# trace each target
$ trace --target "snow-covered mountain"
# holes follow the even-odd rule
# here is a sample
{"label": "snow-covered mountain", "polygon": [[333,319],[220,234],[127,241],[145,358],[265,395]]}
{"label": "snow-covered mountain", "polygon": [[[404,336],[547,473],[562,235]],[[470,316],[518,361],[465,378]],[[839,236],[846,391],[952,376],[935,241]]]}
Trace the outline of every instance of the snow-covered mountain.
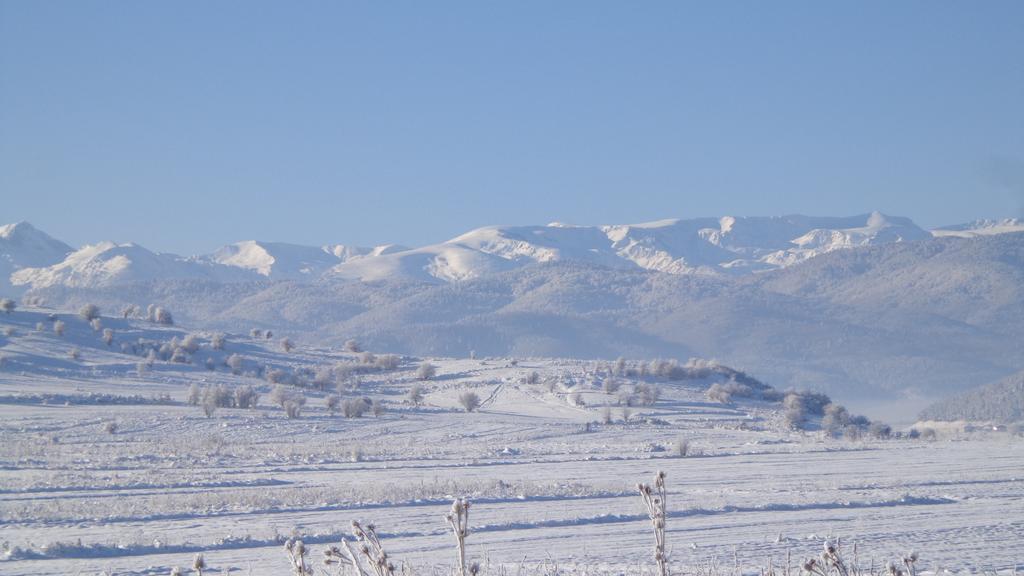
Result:
{"label": "snow-covered mountain", "polygon": [[383,258],[340,264],[330,272],[331,276],[365,280],[400,277],[417,280],[450,281],[481,277],[494,272],[536,263],[562,261],[596,264],[613,268],[639,268],[674,274],[700,273],[709,274],[743,273],[784,267],[833,250],[884,243],[925,239],[932,236],[906,218],[895,218],[876,213],[846,218],[792,216],[772,217],[677,219],[633,225],[577,226],[554,223],[544,226],[496,226],[477,229],[440,244],[387,255]]}
{"label": "snow-covered mountain", "polygon": [[971,237],[983,235],[989,235],[1019,232],[1024,232],[1024,220],[1017,218],[1009,218],[1005,219],[994,219],[976,220],[972,222],[964,224],[942,227],[932,230],[932,234],[937,237],[948,236],[965,237]]}
{"label": "snow-covered mountain", "polygon": [[538,263],[567,262],[598,265],[614,269],[650,270],[665,273],[733,276],[787,267],[836,250],[926,239],[935,236],[972,236],[1024,230],[1024,224],[1016,220],[984,221],[927,232],[908,219],[875,213],[846,217],[812,217],[804,216],[673,219],[633,225],[579,226],[556,223],[540,226],[493,226],[476,229],[439,244],[413,248],[394,245],[363,247],[341,244],[317,247],[251,240],[225,246],[211,254],[188,257],[154,253],[136,244],[97,243],[75,250],[24,223],[5,226],[0,241],[0,290],[9,293],[53,287],[101,287],[157,280],[200,279],[222,282],[260,280],[315,281],[364,281],[397,280],[440,284],[477,278]]}
{"label": "snow-covered mountain", "polygon": [[102,242],[94,245],[88,245],[67,255],[61,262],[50,266],[35,268],[27,267],[10,274],[11,283],[16,286],[25,286],[36,289],[60,285],[81,288],[97,288],[156,280],[202,279],[226,282],[250,279],[253,273],[232,267],[212,264],[199,260],[182,258],[171,254],[158,254],[132,243],[117,244],[112,242]]}
{"label": "snow-covered mountain", "polygon": [[68,253],[72,252],[73,248],[37,229],[27,222],[16,223],[0,226],[0,294],[13,292],[10,282],[10,275],[21,268],[44,267],[61,262]]}

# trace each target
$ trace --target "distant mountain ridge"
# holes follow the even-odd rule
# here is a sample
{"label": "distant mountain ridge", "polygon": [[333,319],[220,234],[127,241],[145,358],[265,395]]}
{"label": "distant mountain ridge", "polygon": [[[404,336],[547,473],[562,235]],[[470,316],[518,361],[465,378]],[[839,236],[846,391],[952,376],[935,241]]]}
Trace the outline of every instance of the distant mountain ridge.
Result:
{"label": "distant mountain ridge", "polygon": [[8,265],[3,271],[6,291],[55,287],[96,287],[168,279],[208,279],[227,282],[260,280],[403,280],[439,283],[465,280],[536,263],[562,261],[595,264],[612,268],[652,270],[672,274],[738,274],[782,268],[839,249],[929,238],[931,234],[907,219],[875,213],[843,218],[806,216],[675,219],[632,225],[576,226],[554,223],[544,226],[495,226],[476,229],[443,243],[411,249],[391,244],[368,248],[345,245],[315,247],[249,240],[222,247],[212,254],[188,257],[155,253],[135,244],[96,243],[74,250],[25,224],[7,226],[11,237],[18,226],[39,245],[34,251],[11,244],[0,246]]}
{"label": "distant mountain ridge", "polygon": [[100,244],[64,255],[51,254],[56,265],[22,268],[13,274],[33,299],[64,310],[94,302],[109,313],[130,304],[167,306],[182,321],[200,328],[244,332],[255,327],[320,344],[338,344],[354,336],[368,348],[422,356],[515,356],[599,358],[711,357],[761,374],[778,387],[818,388],[846,402],[866,395],[914,399],[913,412],[941,396],[1001,378],[1024,366],[1024,232],[919,238],[910,221],[867,215],[850,219],[791,218],[672,220],[632,226],[582,227],[562,225],[481,228],[432,247],[398,248],[305,247],[259,242],[239,243],[214,255],[185,258],[153,253],[135,245]]}

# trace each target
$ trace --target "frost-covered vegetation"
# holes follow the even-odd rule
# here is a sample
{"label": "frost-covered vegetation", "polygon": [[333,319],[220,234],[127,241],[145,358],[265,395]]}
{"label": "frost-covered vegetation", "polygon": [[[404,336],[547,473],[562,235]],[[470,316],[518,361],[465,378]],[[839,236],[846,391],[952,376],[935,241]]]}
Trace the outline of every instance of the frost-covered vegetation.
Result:
{"label": "frost-covered vegetation", "polygon": [[[821,393],[778,390],[745,373],[714,362],[628,359],[617,361],[483,357],[457,359],[404,357],[357,346],[321,347],[301,341],[285,352],[277,335],[199,331],[150,321],[145,312],[93,318],[112,331],[110,342],[78,313],[38,309],[26,303],[0,316],[0,325],[12,330],[0,340],[0,537],[3,574],[108,573],[166,574],[201,553],[208,573],[287,574],[289,557],[280,550],[289,539],[315,554],[339,545],[351,519],[373,521],[384,550],[420,573],[457,568],[452,529],[442,520],[456,496],[474,503],[468,525],[466,570],[551,573],[553,563],[572,573],[654,572],[651,521],[632,484],[659,468],[669,473],[666,540],[672,571],[697,571],[717,558],[728,565],[736,551],[743,573],[758,571],[771,558],[815,556],[828,536],[851,538],[880,559],[919,547],[935,565],[961,570],[987,568],[1006,571],[1015,561],[1006,551],[1021,539],[1020,527],[999,519],[1021,512],[1019,471],[1024,443],[894,432],[849,434],[845,430],[864,423]],[[802,409],[801,427],[793,427],[790,412]],[[51,327],[64,321],[62,336]],[[434,369],[423,379],[424,362]]]}

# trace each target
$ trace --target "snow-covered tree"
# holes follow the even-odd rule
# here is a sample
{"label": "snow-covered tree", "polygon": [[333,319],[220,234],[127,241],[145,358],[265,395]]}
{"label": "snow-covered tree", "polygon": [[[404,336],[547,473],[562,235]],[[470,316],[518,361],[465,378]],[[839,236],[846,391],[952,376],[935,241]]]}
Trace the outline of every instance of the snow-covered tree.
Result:
{"label": "snow-covered tree", "polygon": [[16,307],[15,301],[9,298],[2,298],[0,301],[0,311],[2,311],[6,314],[13,312]]}
{"label": "snow-covered tree", "polygon": [[100,311],[98,307],[94,304],[89,303],[82,306],[79,311],[79,315],[86,321],[91,321],[99,317]]}
{"label": "snow-covered tree", "polygon": [[432,378],[436,375],[436,367],[428,362],[423,362],[418,366],[416,373],[416,377],[420,380],[428,380]]}
{"label": "snow-covered tree", "polygon": [[472,412],[479,408],[481,401],[479,397],[475,392],[469,391],[464,391],[459,396],[459,402],[467,412]]}

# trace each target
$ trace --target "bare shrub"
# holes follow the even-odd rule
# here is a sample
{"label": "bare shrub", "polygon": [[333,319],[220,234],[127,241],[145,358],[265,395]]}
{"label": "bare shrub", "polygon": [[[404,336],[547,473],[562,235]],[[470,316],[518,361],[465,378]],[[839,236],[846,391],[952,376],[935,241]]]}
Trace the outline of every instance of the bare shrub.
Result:
{"label": "bare shrub", "polygon": [[397,369],[400,363],[400,357],[394,354],[386,354],[377,357],[375,364],[376,368],[382,371],[389,371]]}
{"label": "bare shrub", "polygon": [[200,344],[198,336],[194,334],[189,334],[183,338],[179,345],[181,349],[185,350],[188,354],[193,354],[198,351]]}
{"label": "bare shrub", "polygon": [[338,412],[341,402],[341,398],[336,395],[327,395],[325,398],[325,406],[329,413],[332,414]]}
{"label": "bare shrub", "polygon": [[254,409],[258,406],[259,394],[253,386],[249,385],[237,387],[234,392],[235,404],[238,408],[245,409]]}
{"label": "bare shrub", "polygon": [[90,322],[95,319],[99,317],[100,313],[99,308],[95,305],[90,303],[82,306],[79,311],[79,314],[85,321]]}
{"label": "bare shrub", "polygon": [[870,424],[868,428],[868,434],[872,437],[878,439],[886,439],[892,436],[892,429],[888,424],[876,421]]}
{"label": "bare shrub", "polygon": [[568,399],[569,404],[573,406],[582,407],[586,405],[581,393],[579,391],[575,391],[569,394]]}
{"label": "bare shrub", "polygon": [[478,409],[481,403],[479,396],[475,392],[469,391],[464,391],[459,396],[459,404],[464,408],[466,412],[472,412]]}
{"label": "bare shrub", "polygon": [[286,401],[289,400],[291,393],[283,384],[276,384],[270,394],[271,401],[283,408]]}
{"label": "bare shrub", "polygon": [[172,315],[169,311],[161,307],[156,307],[153,311],[153,321],[158,324],[165,325],[173,325],[174,323]]}
{"label": "bare shrub", "polygon": [[[296,419],[301,416],[301,412],[305,402],[305,397],[300,396],[286,401],[283,407],[288,419]],[[301,397],[301,402],[297,399]]]}
{"label": "bare shrub", "polygon": [[200,387],[197,383],[192,383],[189,388],[187,395],[187,400],[186,400],[189,405],[196,406],[200,404],[202,397],[202,391]]}
{"label": "bare shrub", "polygon": [[275,384],[282,384],[289,381],[289,376],[287,372],[282,369],[270,369],[266,371],[265,376],[268,382]]}
{"label": "bare shrub", "polygon": [[235,354],[231,354],[224,363],[229,367],[233,374],[238,375],[242,373],[243,365],[243,359],[241,355]]}
{"label": "bare shrub", "polygon": [[678,457],[684,457],[688,456],[691,452],[691,448],[689,440],[685,438],[678,438],[673,445],[672,450],[673,454]]}
{"label": "bare shrub", "polygon": [[615,362],[613,366],[611,371],[614,376],[622,377],[626,375],[626,360],[620,356]]}
{"label": "bare shrub", "polygon": [[365,412],[367,408],[367,404],[361,399],[353,398],[349,398],[342,401],[342,415],[346,418],[360,418]]}
{"label": "bare shrub", "polygon": [[407,399],[412,403],[417,406],[422,403],[424,396],[423,389],[420,384],[415,383],[411,385],[407,394]]}
{"label": "bare shrub", "polygon": [[428,362],[423,362],[418,366],[416,373],[416,377],[420,380],[429,380],[436,375],[436,367]]}
{"label": "bare shrub", "polygon": [[657,385],[642,383],[635,386],[634,394],[641,405],[648,406],[654,405],[660,397],[660,389]]}

